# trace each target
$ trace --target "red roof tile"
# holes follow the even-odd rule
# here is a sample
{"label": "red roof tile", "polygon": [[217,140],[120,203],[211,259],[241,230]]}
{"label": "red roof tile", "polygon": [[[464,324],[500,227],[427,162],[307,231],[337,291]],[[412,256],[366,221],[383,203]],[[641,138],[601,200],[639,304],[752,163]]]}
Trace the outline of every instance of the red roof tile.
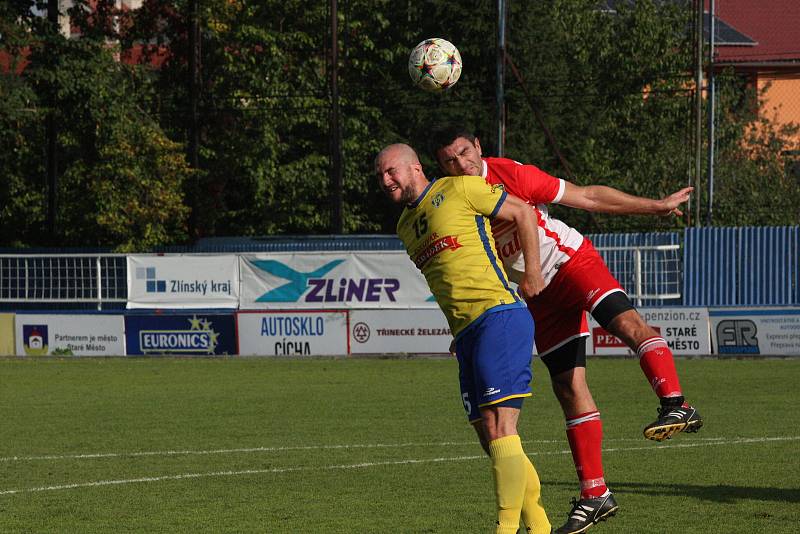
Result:
{"label": "red roof tile", "polygon": [[739,31],[755,40],[757,45],[748,47],[734,46],[719,47],[717,58],[722,61],[751,62],[800,61],[800,0],[716,0],[715,5],[716,15]]}

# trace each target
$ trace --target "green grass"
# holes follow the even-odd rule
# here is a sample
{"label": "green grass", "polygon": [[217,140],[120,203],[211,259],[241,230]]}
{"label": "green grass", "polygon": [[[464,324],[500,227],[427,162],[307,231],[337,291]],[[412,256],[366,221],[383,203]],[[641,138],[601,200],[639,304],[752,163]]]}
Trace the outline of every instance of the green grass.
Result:
{"label": "green grass", "polygon": [[[0,359],[0,532],[78,532],[461,533],[492,532],[494,508],[490,467],[464,418],[458,393],[456,363],[449,359],[44,359]],[[590,530],[594,533],[797,533],[800,510],[800,360],[677,360],[683,388],[707,421],[702,431],[659,444],[643,440],[640,429],[655,417],[656,402],[634,359],[591,360],[588,377],[603,417],[606,478],[621,505],[619,516]],[[542,365],[536,361],[533,396],[524,407],[519,431],[542,479],[545,505],[555,526],[561,525],[578,488],[559,412]]]}

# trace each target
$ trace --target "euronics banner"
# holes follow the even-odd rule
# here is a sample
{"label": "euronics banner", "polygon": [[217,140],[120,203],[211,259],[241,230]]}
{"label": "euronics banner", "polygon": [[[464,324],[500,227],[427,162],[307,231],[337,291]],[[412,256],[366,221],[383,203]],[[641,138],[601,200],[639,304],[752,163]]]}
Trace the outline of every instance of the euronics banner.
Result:
{"label": "euronics banner", "polygon": [[286,311],[277,312],[237,312],[237,327],[239,338],[239,353],[244,356],[249,355],[274,356],[293,355],[348,355],[347,311]]}
{"label": "euronics banner", "polygon": [[733,354],[800,355],[800,308],[740,308],[732,309],[710,309],[712,335],[716,354]]}
{"label": "euronics banner", "polygon": [[14,314],[10,313],[0,313],[0,355],[15,355],[14,330]]}
{"label": "euronics banner", "polygon": [[404,252],[378,252],[336,253],[329,252],[256,254],[240,256],[241,278],[240,309],[262,309],[323,308],[332,309],[377,308],[438,308],[424,278]]}
{"label": "euronics banner", "polygon": [[[638,310],[646,322],[652,326],[666,341],[674,354],[679,355],[711,355],[709,324],[709,312],[707,308],[702,308],[680,307],[682,308],[642,308]],[[589,315],[589,326],[590,334],[587,344],[587,353],[601,355],[616,355],[633,354],[631,350],[619,339],[606,331]]]}
{"label": "euronics banner", "polygon": [[81,356],[120,356],[125,354],[124,320],[122,315],[108,315],[88,314],[84,315],[28,314],[17,314],[15,320],[16,354],[20,356],[42,356],[46,355]]}
{"label": "euronics banner", "polygon": [[424,309],[420,310],[354,310],[350,312],[350,340],[351,354],[414,353],[448,353],[452,337],[448,324],[442,312],[438,309]]}
{"label": "euronics banner", "polygon": [[237,344],[234,314],[222,314],[194,313],[192,314],[162,314],[130,315],[125,317],[125,325],[128,355],[157,354],[188,355],[237,355]]}
{"label": "euronics banner", "polygon": [[132,255],[127,257],[127,266],[128,308],[236,308],[239,300],[239,269],[237,255],[169,255],[165,256],[147,255]]}

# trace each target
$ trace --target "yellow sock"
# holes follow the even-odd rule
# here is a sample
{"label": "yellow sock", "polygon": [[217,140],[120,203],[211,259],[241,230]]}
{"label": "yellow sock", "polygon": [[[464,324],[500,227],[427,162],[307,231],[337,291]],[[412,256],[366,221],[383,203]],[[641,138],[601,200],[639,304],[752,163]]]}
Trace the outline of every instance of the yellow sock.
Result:
{"label": "yellow sock", "polygon": [[517,534],[527,479],[525,467],[526,458],[518,435],[510,435],[491,441],[489,445],[495,484],[498,517],[496,534]]}
{"label": "yellow sock", "polygon": [[549,534],[551,531],[551,526],[541,500],[541,484],[536,470],[529,458],[525,455],[525,471],[527,476],[526,480],[527,482],[523,502],[521,514],[521,519],[527,528],[527,532],[533,534]]}

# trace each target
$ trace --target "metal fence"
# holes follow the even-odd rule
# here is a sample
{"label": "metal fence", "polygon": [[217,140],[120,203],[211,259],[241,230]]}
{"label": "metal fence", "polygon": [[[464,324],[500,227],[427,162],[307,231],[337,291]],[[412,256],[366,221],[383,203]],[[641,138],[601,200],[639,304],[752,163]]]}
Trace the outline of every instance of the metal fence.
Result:
{"label": "metal fence", "polygon": [[800,304],[800,226],[771,227],[707,228],[687,229],[684,237],[685,289],[684,304],[706,306],[796,306]]}
{"label": "metal fence", "polygon": [[654,232],[652,233],[590,234],[586,236],[592,241],[611,271],[637,306],[682,305],[683,267],[682,234],[678,232]]}
{"label": "metal fence", "polygon": [[682,267],[681,246],[677,244],[633,247],[597,247],[598,251],[615,277],[620,283],[637,306],[663,304],[667,301],[681,301],[681,277]]}
{"label": "metal fence", "polygon": [[[127,302],[127,267],[126,256],[121,254],[40,254],[34,255],[0,254],[0,308],[11,309],[65,307],[75,306],[84,308],[90,305],[98,309],[119,308]],[[679,244],[636,246],[597,246],[598,250],[615,276],[638,305],[655,305],[676,300],[680,302],[680,291],[682,258]],[[382,236],[369,247],[362,236],[358,241],[358,250],[396,250],[399,240]],[[323,241],[314,240],[313,251],[324,249]],[[342,250],[341,238],[333,242],[334,250]],[[275,243],[281,251],[285,249],[285,242]],[[260,253],[277,252],[265,250]]]}
{"label": "metal fence", "polygon": [[28,304],[30,303],[95,304],[99,310],[107,303],[123,303],[127,301],[127,275],[126,256],[122,254],[93,254],[28,255],[13,254],[0,256],[0,303]]}

